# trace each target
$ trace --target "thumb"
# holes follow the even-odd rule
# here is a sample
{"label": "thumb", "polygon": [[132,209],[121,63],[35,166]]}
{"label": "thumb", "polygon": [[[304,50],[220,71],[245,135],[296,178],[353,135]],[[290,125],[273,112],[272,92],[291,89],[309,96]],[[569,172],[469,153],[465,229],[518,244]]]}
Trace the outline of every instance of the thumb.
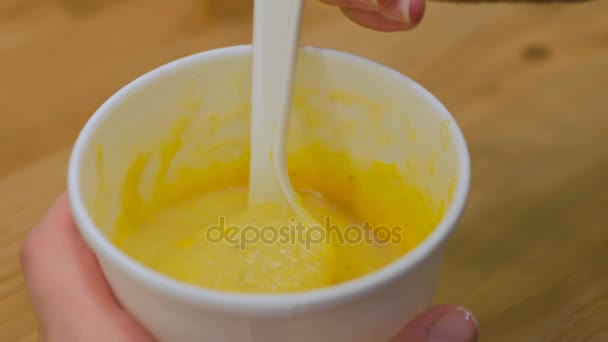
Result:
{"label": "thumb", "polygon": [[391,342],[473,342],[477,341],[478,333],[478,323],[474,316],[469,312],[462,308],[446,305],[442,305],[424,313],[413,320],[406,326],[404,330],[395,337]]}
{"label": "thumb", "polygon": [[63,193],[49,210],[41,222],[29,233],[22,246],[21,253],[23,272],[33,308],[40,323],[40,333],[44,340],[79,341],[149,341],[148,335],[130,315],[120,307],[105,279],[95,256],[82,239],[72,219],[67,193]]}

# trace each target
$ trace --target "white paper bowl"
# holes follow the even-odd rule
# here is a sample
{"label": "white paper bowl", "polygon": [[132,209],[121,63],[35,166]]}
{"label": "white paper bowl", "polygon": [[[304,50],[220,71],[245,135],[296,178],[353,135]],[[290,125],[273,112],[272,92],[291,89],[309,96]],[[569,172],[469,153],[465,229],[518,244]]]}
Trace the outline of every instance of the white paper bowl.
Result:
{"label": "white paper bowl", "polygon": [[[435,230],[411,252],[378,271],[358,279],[320,290],[290,295],[254,295],[226,293],[187,285],[173,280],[143,266],[114,246],[100,229],[101,224],[92,218],[94,206],[101,201],[111,201],[108,211],[117,210],[119,189],[127,168],[136,154],[157,141],[183,110],[183,98],[189,83],[210,93],[203,105],[220,113],[248,97],[251,46],[235,46],[201,53],[177,60],[145,74],[116,93],[100,107],[85,126],[76,142],[69,165],[68,185],[73,214],[81,233],[98,258],[108,282],[122,305],[158,339],[166,341],[349,341],[382,341],[394,336],[409,319],[429,307],[433,297],[445,242],[457,223],[467,200],[470,182],[470,161],[465,139],[451,115],[435,97],[415,82],[392,69],[360,57],[337,51],[308,47],[301,49],[296,80],[297,86],[314,87],[322,92],[337,89],[363,94],[381,103],[389,103],[392,109],[383,122],[393,141],[384,153],[371,146],[353,146],[356,152],[370,158],[387,158],[399,154],[414,160],[409,178],[420,184],[420,188],[445,202],[445,214]],[[104,184],[100,184],[99,171],[96,167],[96,150],[100,144],[104,148]],[[424,169],[430,155],[434,164],[434,170]],[[100,186],[108,193],[102,197]]]}

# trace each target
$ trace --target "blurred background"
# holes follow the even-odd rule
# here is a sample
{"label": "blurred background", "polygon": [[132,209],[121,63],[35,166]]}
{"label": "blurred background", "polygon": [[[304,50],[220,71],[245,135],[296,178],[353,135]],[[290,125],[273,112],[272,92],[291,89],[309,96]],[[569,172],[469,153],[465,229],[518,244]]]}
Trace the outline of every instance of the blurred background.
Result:
{"label": "blurred background", "polygon": [[[469,204],[456,234],[448,245],[436,301],[469,307],[481,322],[481,341],[608,341],[608,113],[608,0],[566,4],[456,4],[429,2],[424,20],[414,31],[403,33],[376,33],[352,24],[337,10],[313,0],[307,0],[302,44],[334,48],[362,55],[400,70],[434,93],[456,117],[468,140],[473,162],[473,181]],[[65,186],[67,160],[74,140],[87,119],[111,94],[141,74],[174,59],[208,49],[251,42],[251,0],[0,0],[0,341],[36,341],[38,329],[25,292],[18,256],[20,241]]]}

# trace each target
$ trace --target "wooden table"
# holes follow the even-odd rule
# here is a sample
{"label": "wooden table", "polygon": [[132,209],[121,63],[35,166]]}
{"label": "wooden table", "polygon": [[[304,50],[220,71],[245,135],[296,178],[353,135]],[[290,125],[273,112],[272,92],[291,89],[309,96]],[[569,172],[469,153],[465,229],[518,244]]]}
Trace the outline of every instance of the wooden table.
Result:
{"label": "wooden table", "polygon": [[[481,323],[481,341],[608,341],[608,17],[608,0],[570,5],[461,5],[429,3],[424,23],[410,33],[385,34],[369,31],[349,23],[338,11],[310,0],[307,4],[303,43],[335,48],[360,54],[401,70],[435,93],[455,115],[468,139],[473,161],[473,182],[469,205],[459,229],[449,245],[436,301],[464,305],[475,312]],[[251,16],[244,0],[226,1],[222,7],[217,0],[1,0],[0,5],[0,341],[36,340],[36,322],[29,305],[17,256],[21,239],[65,185],[67,158],[77,133],[95,109],[111,94],[142,73],[174,59],[203,50],[250,41]]]}

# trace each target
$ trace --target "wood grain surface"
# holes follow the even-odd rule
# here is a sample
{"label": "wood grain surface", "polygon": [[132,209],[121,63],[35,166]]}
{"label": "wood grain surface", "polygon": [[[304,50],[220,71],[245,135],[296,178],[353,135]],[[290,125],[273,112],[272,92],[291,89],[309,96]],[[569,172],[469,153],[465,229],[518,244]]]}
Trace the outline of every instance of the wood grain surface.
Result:
{"label": "wood grain surface", "polygon": [[[436,300],[469,307],[481,322],[481,341],[608,341],[608,1],[601,0],[571,4],[468,4],[428,3],[424,22],[412,32],[387,34],[368,31],[347,21],[337,10],[311,0],[307,4],[302,43],[350,51],[387,64],[414,78],[444,102],[459,122],[469,142],[473,164],[473,180],[470,201],[460,227],[448,245]],[[213,48],[250,42],[251,12],[247,0],[0,0],[0,341],[36,341],[38,328],[27,298],[18,257],[21,240],[65,186],[67,160],[76,135],[94,110],[111,94],[142,73],[182,56]]]}

